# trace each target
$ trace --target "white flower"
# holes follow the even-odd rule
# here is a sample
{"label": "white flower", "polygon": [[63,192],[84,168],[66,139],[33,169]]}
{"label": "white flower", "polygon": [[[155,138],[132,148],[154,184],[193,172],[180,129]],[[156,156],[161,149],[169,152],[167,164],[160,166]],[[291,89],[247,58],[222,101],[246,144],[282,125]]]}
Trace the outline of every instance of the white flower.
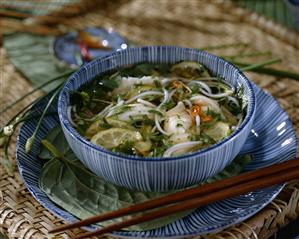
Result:
{"label": "white flower", "polygon": [[32,147],[35,137],[35,135],[32,135],[31,137],[27,139],[25,146],[25,150],[27,154],[28,153],[31,151]]}
{"label": "white flower", "polygon": [[14,125],[7,125],[9,126],[5,126],[3,129],[3,131],[4,135],[9,136],[11,136],[13,134],[14,130]]}

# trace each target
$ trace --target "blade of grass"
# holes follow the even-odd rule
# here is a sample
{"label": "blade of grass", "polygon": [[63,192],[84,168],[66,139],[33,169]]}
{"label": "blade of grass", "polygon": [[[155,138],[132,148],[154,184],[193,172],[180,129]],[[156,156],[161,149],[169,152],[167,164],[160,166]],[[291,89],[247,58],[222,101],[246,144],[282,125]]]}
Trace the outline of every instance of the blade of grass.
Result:
{"label": "blade of grass", "polygon": [[259,56],[265,56],[269,55],[268,56],[272,54],[272,52],[270,51],[266,51],[262,52],[258,51],[259,52],[252,52],[235,55],[225,55],[221,56],[221,55],[219,56],[228,60],[232,60],[238,58],[252,57]]}
{"label": "blade of grass", "polygon": [[202,50],[213,50],[224,49],[234,47],[247,47],[250,45],[247,43],[242,42],[238,43],[233,43],[218,45],[212,46],[208,46],[201,48],[198,49]]}
{"label": "blade of grass", "polygon": [[[258,73],[274,76],[276,77],[289,78],[299,81],[299,73],[288,71],[279,70],[271,68],[265,67],[258,67],[260,68],[256,68],[248,70],[246,71],[252,71]],[[238,62],[232,61],[231,62],[239,67],[246,67],[251,65],[252,64]]]}
{"label": "blade of grass", "polygon": [[[253,64],[245,66],[244,66],[239,70],[244,71],[248,71],[262,67],[268,65],[276,63],[281,62],[281,59],[277,58],[275,59],[269,60],[264,62]],[[235,64],[234,62],[231,63]]]}
{"label": "blade of grass", "polygon": [[37,91],[54,82],[68,75],[72,74],[75,70],[76,69],[72,69],[72,70],[66,72],[49,80],[46,82],[34,88],[30,91],[13,102],[7,106],[2,110],[0,111],[0,115],[8,110],[20,102],[24,99],[32,94]]}

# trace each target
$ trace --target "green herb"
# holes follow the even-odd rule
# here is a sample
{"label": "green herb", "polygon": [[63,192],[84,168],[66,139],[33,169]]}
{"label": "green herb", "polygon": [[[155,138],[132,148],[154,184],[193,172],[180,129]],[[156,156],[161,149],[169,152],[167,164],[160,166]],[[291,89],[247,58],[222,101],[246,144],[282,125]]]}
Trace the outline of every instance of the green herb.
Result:
{"label": "green herb", "polygon": [[154,109],[150,110],[147,112],[154,114],[156,114],[162,117],[163,115],[160,111],[156,110],[152,110]]}
{"label": "green herb", "polygon": [[201,133],[200,135],[196,137],[196,140],[203,141],[201,142],[205,145],[211,145],[216,143],[216,141],[212,138],[206,134],[202,132]]}
{"label": "green herb", "polygon": [[109,88],[107,89],[112,90],[118,87],[119,85],[120,80],[121,76],[120,77],[119,72],[117,72],[112,75],[104,78],[100,81],[104,87]]}
{"label": "green herb", "polygon": [[116,108],[111,116],[113,116],[121,114],[131,109],[131,106],[127,105],[123,105],[121,106],[120,106]]}
{"label": "green herb", "polygon": [[189,87],[191,89],[192,93],[192,94],[196,94],[200,93],[200,87],[194,84]]}
{"label": "green herb", "polygon": [[155,121],[151,119],[146,115],[144,115],[143,118],[143,124],[147,125],[151,125],[151,126],[155,125]]}
{"label": "green herb", "polygon": [[161,88],[162,86],[160,81],[158,80],[154,80],[155,87],[157,88]]}
{"label": "green herb", "polygon": [[81,91],[80,93],[81,99],[83,103],[84,107],[85,106],[89,105],[90,101],[90,97],[88,93],[84,91]]}
{"label": "green herb", "polygon": [[209,108],[208,109],[206,113],[206,115],[208,115],[212,117],[215,121],[219,121],[223,119],[221,114],[217,113]]}
{"label": "green herb", "polygon": [[176,103],[172,100],[168,101],[168,102],[163,104],[161,107],[162,108],[166,110],[168,110],[174,107],[175,105],[176,107]]}
{"label": "green herb", "polygon": [[117,152],[131,155],[134,155],[133,148],[135,142],[129,141],[125,140],[127,141],[122,142],[118,147],[112,149],[113,152]]}
{"label": "green herb", "polygon": [[108,129],[114,127],[108,123],[105,119],[104,117],[103,120],[105,120],[105,121],[98,124],[99,127],[104,129]]}

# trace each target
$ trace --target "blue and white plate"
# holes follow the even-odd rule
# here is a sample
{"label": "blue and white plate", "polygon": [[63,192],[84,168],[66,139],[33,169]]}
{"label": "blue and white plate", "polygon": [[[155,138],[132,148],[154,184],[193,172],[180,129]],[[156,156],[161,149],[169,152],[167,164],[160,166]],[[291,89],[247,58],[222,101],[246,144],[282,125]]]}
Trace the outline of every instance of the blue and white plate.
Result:
{"label": "blue and white plate", "polygon": [[[54,40],[53,47],[53,52],[56,57],[63,62],[69,65],[73,66],[77,66],[81,64],[81,62],[79,63],[77,59],[76,55],[80,55],[80,50],[79,46],[77,42],[77,32],[70,32],[58,37]],[[128,46],[126,40],[116,32],[111,29],[107,30],[103,28],[93,27],[89,27],[83,30],[92,35],[100,38],[107,43],[111,50],[95,49],[89,48],[89,52],[90,56],[94,59],[100,57],[102,57],[120,49],[126,49]]]}
{"label": "blue and white plate", "polygon": [[[260,210],[273,200],[282,189],[284,185],[279,185],[248,193],[243,195],[204,206],[198,209],[189,215],[164,227],[148,231],[117,231],[113,235],[118,237],[175,238],[191,236],[209,233],[221,230],[229,226],[240,222],[246,219]],[[243,148],[242,153],[250,153],[253,159],[251,163],[247,166],[246,170],[254,170],[258,168],[294,158],[297,153],[297,142],[295,132],[287,115],[274,98],[253,84],[257,100],[257,109],[256,116],[252,132]],[[30,154],[26,154],[24,148],[26,139],[31,136],[36,125],[36,119],[25,123],[21,128],[17,142],[17,151],[16,156],[19,169],[27,187],[32,194],[41,204],[59,217],[71,222],[78,220],[74,216],[69,213],[52,202],[47,196],[38,186],[38,181],[42,168],[42,164],[37,157],[40,145],[40,141],[53,127],[59,123],[58,117],[54,115],[46,118],[43,122],[41,129],[37,135],[37,139]],[[48,99],[39,102],[32,110],[39,112],[43,110]],[[92,230],[94,228],[90,227],[86,229]],[[51,110],[56,111],[54,106]]]}

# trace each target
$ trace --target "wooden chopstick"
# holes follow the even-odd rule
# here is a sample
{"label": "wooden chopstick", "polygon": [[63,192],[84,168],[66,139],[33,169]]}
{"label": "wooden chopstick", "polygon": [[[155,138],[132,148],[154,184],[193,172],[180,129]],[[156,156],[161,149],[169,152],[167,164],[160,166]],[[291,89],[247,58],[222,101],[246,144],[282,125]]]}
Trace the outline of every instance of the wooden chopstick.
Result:
{"label": "wooden chopstick", "polygon": [[297,160],[292,160],[278,164],[263,168],[250,172],[244,173],[240,175],[229,178],[216,182],[188,189],[172,194],[162,197],[154,199],[135,205],[110,212],[88,218],[71,224],[68,224],[57,227],[49,231],[51,233],[57,232],[65,230],[85,226],[91,224],[127,215],[147,210],[190,199],[203,195],[224,189],[239,184],[252,180],[274,174],[278,173],[284,170],[288,170],[294,167],[299,166],[299,160],[295,159]]}
{"label": "wooden chopstick", "polygon": [[205,195],[182,202],[178,204],[171,205],[161,209],[128,219],[128,220],[113,224],[98,230],[92,232],[88,232],[75,237],[73,238],[78,239],[95,236],[99,236],[119,229],[159,218],[175,213],[195,208],[215,202],[221,200],[233,197],[245,193],[277,184],[289,181],[294,179],[299,178],[299,167],[298,165],[291,169],[283,170],[278,173],[272,174],[262,177],[227,188],[217,191],[212,194]]}

